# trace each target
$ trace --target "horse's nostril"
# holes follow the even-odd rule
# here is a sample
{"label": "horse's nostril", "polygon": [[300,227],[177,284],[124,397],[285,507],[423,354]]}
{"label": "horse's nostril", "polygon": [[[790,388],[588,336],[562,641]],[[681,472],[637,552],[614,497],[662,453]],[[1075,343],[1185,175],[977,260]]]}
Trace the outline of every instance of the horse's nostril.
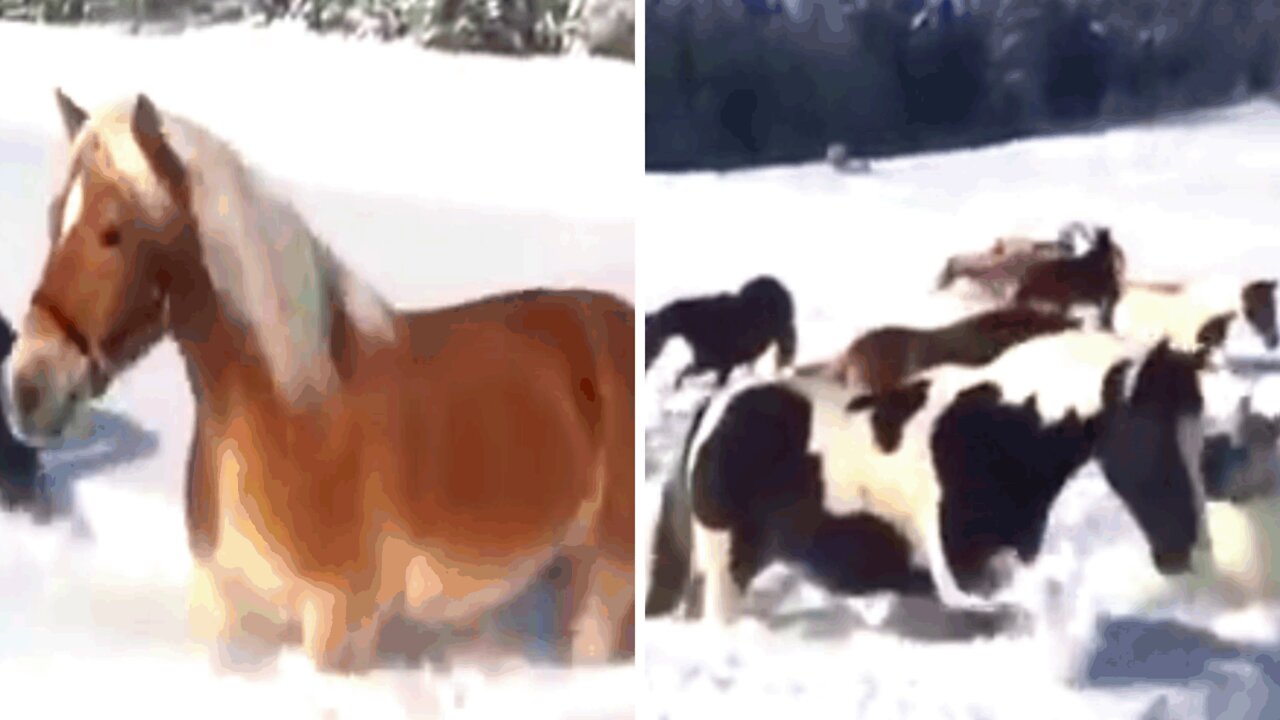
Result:
{"label": "horse's nostril", "polygon": [[42,399],[42,392],[40,386],[34,382],[25,379],[16,381],[15,398],[17,409],[21,415],[30,416],[38,409]]}

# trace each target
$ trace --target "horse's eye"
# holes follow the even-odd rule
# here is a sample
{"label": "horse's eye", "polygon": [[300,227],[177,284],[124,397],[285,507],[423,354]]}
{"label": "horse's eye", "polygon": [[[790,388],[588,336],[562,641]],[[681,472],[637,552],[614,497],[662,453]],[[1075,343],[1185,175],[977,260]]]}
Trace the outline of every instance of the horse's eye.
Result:
{"label": "horse's eye", "polygon": [[108,247],[113,247],[119,245],[121,240],[121,236],[118,230],[113,228],[104,233],[102,239],[103,244]]}

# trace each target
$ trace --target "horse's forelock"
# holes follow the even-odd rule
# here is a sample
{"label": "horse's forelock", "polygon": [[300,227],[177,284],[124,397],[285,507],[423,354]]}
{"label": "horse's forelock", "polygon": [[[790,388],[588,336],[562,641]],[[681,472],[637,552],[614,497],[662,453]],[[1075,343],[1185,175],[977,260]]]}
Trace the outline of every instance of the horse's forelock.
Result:
{"label": "horse's forelock", "polygon": [[125,195],[137,203],[145,216],[158,220],[169,216],[175,202],[164,182],[156,172],[134,134],[132,127],[132,106],[116,105],[90,117],[71,144],[65,193],[71,194],[78,178],[94,177],[118,184]]}

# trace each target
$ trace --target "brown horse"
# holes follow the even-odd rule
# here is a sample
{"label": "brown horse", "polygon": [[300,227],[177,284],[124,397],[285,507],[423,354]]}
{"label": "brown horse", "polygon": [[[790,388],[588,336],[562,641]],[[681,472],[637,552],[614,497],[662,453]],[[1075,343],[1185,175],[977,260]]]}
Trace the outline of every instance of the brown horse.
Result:
{"label": "brown horse", "polygon": [[[1058,333],[1081,327],[1079,321],[1064,315],[1053,315],[1022,307],[1009,307],[972,316],[941,328],[930,329],[893,327],[878,328],[864,334],[828,365],[824,373],[850,387],[863,388],[872,393],[879,393],[898,386],[905,379],[939,365],[985,365],[1013,346],[1044,334]],[[800,374],[813,374],[812,370],[806,369]]]}
{"label": "brown horse", "polygon": [[965,278],[976,284],[991,299],[1003,302],[1008,301],[1029,269],[1040,262],[1072,257],[1079,254],[1082,245],[1092,242],[1095,230],[1083,223],[1075,222],[1062,227],[1056,240],[1045,241],[1019,237],[999,237],[987,251],[953,256],[949,258],[937,282],[937,289],[946,290],[958,279]]}
{"label": "brown horse", "polygon": [[927,329],[900,327],[884,327],[865,333],[827,367],[826,374],[852,387],[878,394],[897,386],[904,379],[935,366],[947,364],[979,366],[989,363],[1010,347],[1035,337],[1079,328],[1079,321],[1062,315],[1046,314],[1027,308],[1006,308],[975,315],[941,328]]}
{"label": "brown horse", "polygon": [[1113,240],[1109,228],[1099,228],[1093,245],[1084,255],[1042,262],[1030,267],[1019,284],[1012,302],[1018,306],[1037,306],[1063,313],[1080,304],[1098,307],[1099,327],[1110,332],[1113,327],[1113,313],[1121,295],[1126,273],[1126,261],[1124,252]]}
{"label": "brown horse", "polygon": [[256,622],[283,636],[299,626],[306,651],[321,670],[364,670],[372,665],[380,626],[396,612],[430,623],[471,624],[522,591],[557,557],[570,563],[560,604],[573,631],[563,644],[575,660],[609,659],[631,652],[634,605],[634,308],[599,292],[528,291],[426,312],[396,312],[343,266],[314,236],[286,200],[270,192],[228,145],[191,121],[159,112],[145,95],[90,116],[58,91],[59,106],[72,143],[66,183],[50,207],[52,245],[13,359],[11,384],[17,424],[28,438],[57,438],[88,399],[104,394],[111,379],[165,335],[175,339],[186,362],[197,409],[187,477],[187,520],[195,567],[190,609],[193,628],[221,645],[254,635],[245,625]]}

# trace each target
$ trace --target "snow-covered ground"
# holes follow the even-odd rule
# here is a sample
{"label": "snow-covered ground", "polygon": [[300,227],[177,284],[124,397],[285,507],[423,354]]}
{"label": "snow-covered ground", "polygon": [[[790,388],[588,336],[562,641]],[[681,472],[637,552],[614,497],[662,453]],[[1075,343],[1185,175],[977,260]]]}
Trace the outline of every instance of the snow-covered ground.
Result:
{"label": "snow-covered ground", "polygon": [[[1027,140],[998,147],[874,162],[870,174],[841,174],[824,164],[646,178],[639,261],[644,310],[678,297],[735,289],[756,273],[773,273],[792,289],[797,306],[800,363],[828,358],[869,326],[912,319],[925,323],[946,305],[925,300],[947,255],[986,247],[998,235],[1054,236],[1059,225],[1078,219],[1109,224],[1126,253],[1132,277],[1174,280],[1212,274],[1254,277],[1280,276],[1280,206],[1275,195],[1280,166],[1280,106],[1261,101],[1160,123],[1093,134]],[[1035,632],[987,637],[927,606],[836,599],[777,567],[758,580],[750,616],[725,634],[672,619],[646,622],[643,639],[648,700],[662,718],[791,715],[809,718],[1223,718],[1259,720],[1280,717],[1280,604],[1230,611],[1210,596],[1168,599],[1146,614],[1135,611],[1135,589],[1155,580],[1136,524],[1090,465],[1067,489],[1053,513],[1044,552],[1026,585],[1046,621]],[[668,478],[700,389],[669,390],[681,349],[674,346],[645,381],[646,459],[640,542],[648,545],[662,481]],[[1228,349],[1245,356],[1263,352],[1255,338],[1232,335]],[[1057,599],[1048,591],[1054,578],[1066,589]],[[1276,378],[1266,378],[1259,392],[1271,396]]]}
{"label": "snow-covered ground", "polygon": [[[129,38],[101,29],[61,30],[0,23],[0,241],[5,261],[0,272],[0,312],[18,324],[46,254],[45,208],[62,167],[65,143],[52,95],[55,84],[87,107],[145,90],[160,108],[188,115],[234,143],[246,158],[285,188],[321,236],[357,271],[396,304],[415,306],[459,301],[485,293],[535,285],[588,285],[634,297],[634,205],[639,179],[642,116],[633,65],[596,59],[514,60],[426,53],[413,48],[319,38],[288,29],[221,28],[172,37]],[[206,653],[185,640],[185,591],[189,561],[180,503],[194,407],[175,348],[167,342],[121,379],[97,411],[93,436],[44,457],[47,471],[67,500],[70,511],[43,524],[24,513],[0,514],[0,711],[13,718],[80,717],[122,713],[132,717],[224,717],[375,718],[427,717],[632,718],[636,674],[630,666],[577,671],[513,661],[502,666],[380,670],[363,679],[318,676],[297,650],[286,650],[272,674],[214,674]]]}

